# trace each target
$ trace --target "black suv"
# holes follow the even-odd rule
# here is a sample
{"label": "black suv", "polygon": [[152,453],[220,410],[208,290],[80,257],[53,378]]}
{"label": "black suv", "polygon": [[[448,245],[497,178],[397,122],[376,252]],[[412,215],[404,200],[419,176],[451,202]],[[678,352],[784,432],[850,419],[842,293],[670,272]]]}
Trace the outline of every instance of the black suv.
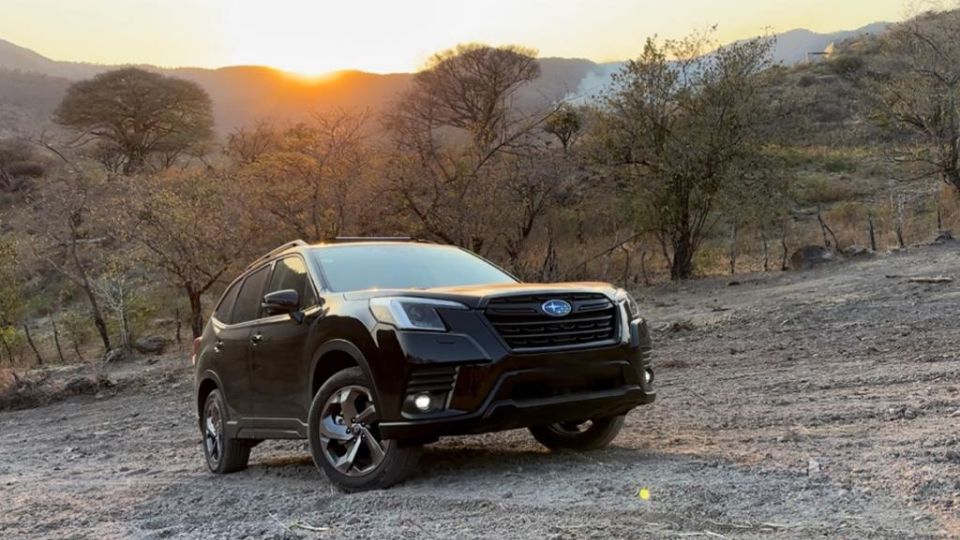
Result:
{"label": "black suv", "polygon": [[215,474],[245,469],[251,448],[264,439],[308,439],[314,461],[336,485],[347,491],[386,487],[401,480],[415,468],[420,447],[441,437],[527,427],[538,441],[552,449],[592,449],[606,446],[620,432],[626,412],[654,400],[647,328],[635,301],[624,291],[604,283],[526,284],[473,253],[454,247],[412,241],[357,239],[310,245],[300,240],[284,245],[254,262],[227,288],[201,338],[195,340],[196,397],[207,465]]}

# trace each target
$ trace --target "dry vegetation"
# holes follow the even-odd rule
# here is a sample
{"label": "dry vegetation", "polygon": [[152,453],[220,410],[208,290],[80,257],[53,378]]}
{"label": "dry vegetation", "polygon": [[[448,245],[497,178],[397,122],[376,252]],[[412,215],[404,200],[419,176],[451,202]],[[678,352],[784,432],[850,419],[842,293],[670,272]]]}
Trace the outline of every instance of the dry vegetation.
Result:
{"label": "dry vegetation", "polygon": [[839,44],[825,61],[789,67],[769,65],[770,40],[759,39],[715,49],[709,34],[668,42],[650,41],[637,59],[626,64],[607,91],[591,101],[535,107],[518,98],[541,74],[533,50],[467,45],[438,54],[388,110],[324,112],[293,125],[264,121],[216,139],[209,99],[194,83],[133,69],[109,72],[71,86],[55,114],[63,132],[0,142],[0,364],[20,367],[122,356],[140,341],[179,341],[200,330],[211,302],[232,274],[253,256],[294,237],[315,241],[338,235],[409,235],[468,247],[529,280],[606,279],[633,288],[674,278],[783,269],[793,252],[804,245],[823,245],[838,254],[856,244],[878,252],[931,241],[941,229],[957,228],[960,215],[955,178],[958,168],[958,11],[923,15],[882,34]]}

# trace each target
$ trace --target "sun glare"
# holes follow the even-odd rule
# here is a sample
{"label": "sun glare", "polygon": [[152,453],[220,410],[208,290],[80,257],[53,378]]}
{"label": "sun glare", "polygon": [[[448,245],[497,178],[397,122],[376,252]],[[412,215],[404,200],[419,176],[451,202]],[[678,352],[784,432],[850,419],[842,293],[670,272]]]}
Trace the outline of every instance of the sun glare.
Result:
{"label": "sun glare", "polygon": [[376,5],[377,14],[361,20],[357,18],[357,8],[349,3],[324,2],[313,0],[279,0],[267,3],[258,3],[259,8],[240,1],[228,10],[224,21],[232,62],[238,64],[263,64],[310,77],[314,77],[338,70],[355,69],[382,73],[408,70],[424,60],[426,53],[419,55],[408,46],[398,46],[398,42],[409,46],[410,13],[402,9],[402,2]]}

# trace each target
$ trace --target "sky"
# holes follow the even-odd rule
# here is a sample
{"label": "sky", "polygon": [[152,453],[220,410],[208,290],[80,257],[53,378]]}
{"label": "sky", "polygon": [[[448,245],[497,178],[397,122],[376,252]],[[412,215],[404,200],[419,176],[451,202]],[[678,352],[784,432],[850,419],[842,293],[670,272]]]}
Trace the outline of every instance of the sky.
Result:
{"label": "sky", "polygon": [[464,42],[524,45],[538,50],[540,55],[585,58],[602,62],[636,57],[648,35],[672,39],[716,24],[719,42],[800,28],[823,32],[854,29],[873,22],[902,20],[917,6],[903,0],[396,0],[0,0],[0,37],[56,60],[111,64],[144,63],[170,67],[186,66],[267,65],[312,76],[339,69],[357,69],[381,73],[416,71],[433,53]]}

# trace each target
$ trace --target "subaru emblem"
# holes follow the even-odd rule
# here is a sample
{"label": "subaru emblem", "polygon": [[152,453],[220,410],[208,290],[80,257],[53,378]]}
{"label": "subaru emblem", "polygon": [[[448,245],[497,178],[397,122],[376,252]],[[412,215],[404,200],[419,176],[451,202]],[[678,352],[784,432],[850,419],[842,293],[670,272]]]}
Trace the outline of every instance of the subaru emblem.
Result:
{"label": "subaru emblem", "polygon": [[570,303],[563,300],[553,299],[542,304],[541,309],[545,314],[555,317],[563,317],[570,314],[572,311],[572,307]]}

